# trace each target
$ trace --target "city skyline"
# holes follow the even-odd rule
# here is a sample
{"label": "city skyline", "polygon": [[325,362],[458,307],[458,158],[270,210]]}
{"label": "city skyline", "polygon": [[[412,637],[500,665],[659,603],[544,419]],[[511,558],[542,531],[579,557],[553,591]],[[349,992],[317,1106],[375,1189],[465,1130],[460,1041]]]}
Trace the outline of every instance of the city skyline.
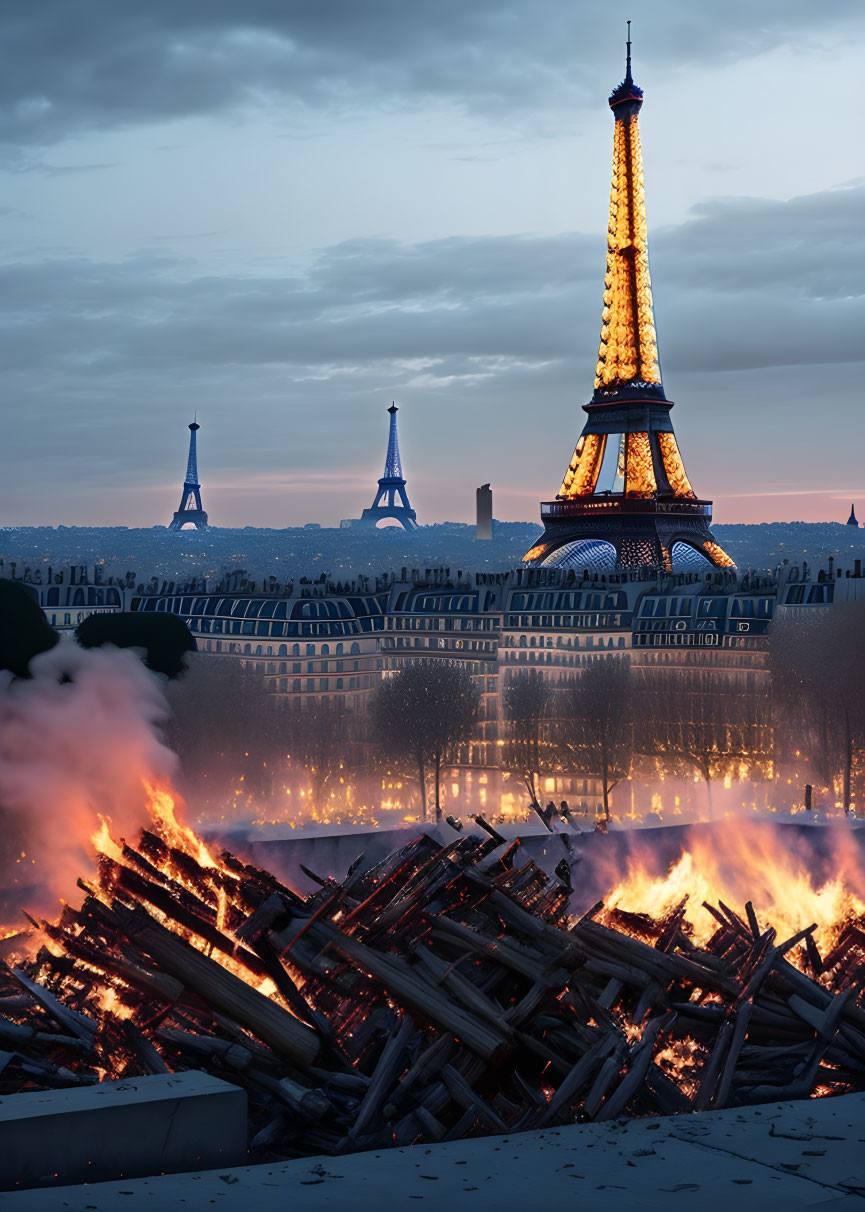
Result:
{"label": "city skyline", "polygon": [[[609,172],[607,91],[621,73],[625,9],[598,16],[551,1],[531,11],[522,2],[462,9],[372,5],[360,41],[357,26],[250,8],[187,6],[181,19],[157,4],[136,17],[95,6],[74,47],[77,73],[56,62],[57,23],[27,10],[11,19],[3,53],[37,65],[26,78],[10,67],[0,95],[5,358],[10,412],[0,509],[2,524],[165,524],[174,507],[187,424],[195,410],[202,425],[201,476],[211,521],[218,526],[338,521],[359,515],[381,471],[380,409],[396,399],[413,506],[422,522],[472,519],[476,484],[491,480],[499,519],[536,521],[538,501],[554,495],[593,383]],[[861,379],[863,174],[852,129],[864,19],[855,5],[730,8],[720,29],[711,17],[672,2],[635,21],[634,38],[648,100],[643,122],[650,249],[664,376],[690,472],[715,503],[715,521],[844,520],[865,486],[860,470],[863,429],[848,385]]]}

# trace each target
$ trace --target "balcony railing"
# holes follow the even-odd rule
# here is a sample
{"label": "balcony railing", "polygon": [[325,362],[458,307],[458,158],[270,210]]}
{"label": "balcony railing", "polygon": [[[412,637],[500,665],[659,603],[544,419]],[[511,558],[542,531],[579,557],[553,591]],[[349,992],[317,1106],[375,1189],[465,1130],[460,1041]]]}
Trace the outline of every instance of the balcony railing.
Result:
{"label": "balcony railing", "polygon": [[599,495],[587,497],[567,499],[541,503],[541,521],[581,517],[606,516],[614,514],[654,514],[712,518],[712,506],[710,502],[673,499],[669,500],[629,498],[612,495],[608,496]]}

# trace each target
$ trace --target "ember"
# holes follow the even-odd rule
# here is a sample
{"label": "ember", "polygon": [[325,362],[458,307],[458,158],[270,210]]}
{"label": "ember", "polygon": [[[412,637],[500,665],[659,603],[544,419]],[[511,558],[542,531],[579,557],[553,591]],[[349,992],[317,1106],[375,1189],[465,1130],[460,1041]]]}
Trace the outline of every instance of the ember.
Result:
{"label": "ember", "polygon": [[[113,838],[105,820],[97,836],[98,873],[78,910],[66,906],[56,922],[34,921],[39,953],[0,968],[0,1040],[6,1051],[0,1093],[94,1082],[102,1078],[201,1068],[244,1087],[249,1094],[253,1153],[261,1158],[383,1147],[626,1115],[659,1114],[865,1089],[865,1008],[860,1004],[865,965],[864,905],[853,897],[832,901],[835,922],[786,921],[784,938],[750,904],[715,898],[700,910],[711,926],[695,929],[679,873],[641,901],[629,900],[625,888],[578,920],[568,919],[570,890],[566,864],[552,880],[480,818],[483,836],[460,835],[444,845],[424,834],[367,871],[359,858],[342,883],[314,876],[319,888],[307,898],[227,852],[215,853],[175,816],[171,795],[151,788],[152,829],[143,830],[135,847]],[[20,940],[4,943],[7,958]]]}

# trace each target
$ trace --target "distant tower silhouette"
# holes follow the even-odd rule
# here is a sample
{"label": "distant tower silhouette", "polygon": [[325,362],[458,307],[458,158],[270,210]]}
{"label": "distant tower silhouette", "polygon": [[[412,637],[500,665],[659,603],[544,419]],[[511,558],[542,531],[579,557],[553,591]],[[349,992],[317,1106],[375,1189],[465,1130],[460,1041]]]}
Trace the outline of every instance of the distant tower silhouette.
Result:
{"label": "distant tower silhouette", "polygon": [[190,438],[187,469],[182,491],[180,506],[167,529],[177,531],[188,525],[202,530],[208,527],[208,519],[202,505],[199,478],[198,480],[196,434],[200,427],[196,421],[189,424]]}
{"label": "distant tower silhouette", "polygon": [[418,528],[415,511],[411,508],[405,487],[406,483],[402,471],[398,440],[396,415],[398,408],[393,402],[388,410],[390,417],[389,437],[384,474],[378,481],[378,490],[371,507],[363,511],[360,523],[375,526],[383,519],[394,519],[407,530],[413,530]]}
{"label": "distant tower silhouette", "polygon": [[490,484],[488,483],[483,485],[476,490],[476,540],[490,541],[493,537],[493,517],[492,495]]}
{"label": "distant tower silhouette", "polygon": [[848,526],[858,527],[859,525],[855,515],[855,511],[854,504],[851,504],[851,511],[847,523]]}

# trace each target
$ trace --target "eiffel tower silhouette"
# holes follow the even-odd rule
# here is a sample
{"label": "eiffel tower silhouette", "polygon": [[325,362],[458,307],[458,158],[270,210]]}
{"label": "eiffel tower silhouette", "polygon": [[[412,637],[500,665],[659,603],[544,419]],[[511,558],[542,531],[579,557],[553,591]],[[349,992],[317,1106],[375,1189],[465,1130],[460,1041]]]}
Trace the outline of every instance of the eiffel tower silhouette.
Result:
{"label": "eiffel tower silhouette", "polygon": [[397,521],[406,530],[413,530],[418,528],[415,511],[411,508],[406,490],[406,481],[403,476],[398,441],[396,414],[398,410],[393,402],[388,411],[390,417],[389,438],[384,473],[378,482],[378,489],[372,506],[364,510],[360,519],[361,524],[376,526],[382,520],[391,519]]}
{"label": "eiffel tower silhouette", "polygon": [[175,512],[168,529],[177,532],[187,526],[202,530],[207,529],[208,525],[207,513],[203,510],[197,464],[197,452],[196,435],[200,427],[196,420],[189,424],[190,438],[187,470],[183,486],[179,509]]}

